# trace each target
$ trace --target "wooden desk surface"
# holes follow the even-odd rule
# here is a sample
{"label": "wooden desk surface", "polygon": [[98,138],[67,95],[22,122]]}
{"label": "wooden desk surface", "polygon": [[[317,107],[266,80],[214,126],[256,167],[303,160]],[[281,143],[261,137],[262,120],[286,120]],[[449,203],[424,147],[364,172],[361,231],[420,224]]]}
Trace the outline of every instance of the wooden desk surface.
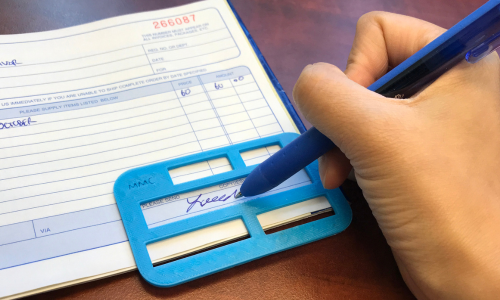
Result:
{"label": "wooden desk surface", "polygon": [[[413,299],[412,295],[403,282],[389,248],[360,190],[355,183],[346,182],[343,186],[344,193],[351,203],[354,215],[352,224],[346,231],[336,236],[268,257],[176,287],[167,289],[154,288],[145,282],[136,271],[114,277],[59,290],[35,296],[30,299],[149,299],[163,298],[174,299]],[[321,61],[335,64],[344,68],[355,32],[356,20],[364,13],[375,10],[381,10],[414,16],[448,28],[483,4],[485,0],[310,0],[233,0],[234,5],[287,93],[291,97],[293,86],[303,67],[307,64]],[[124,14],[170,7],[192,1],[172,0],[45,0],[41,1],[19,0],[0,0],[0,34],[10,34],[50,30],[84,23]]]}

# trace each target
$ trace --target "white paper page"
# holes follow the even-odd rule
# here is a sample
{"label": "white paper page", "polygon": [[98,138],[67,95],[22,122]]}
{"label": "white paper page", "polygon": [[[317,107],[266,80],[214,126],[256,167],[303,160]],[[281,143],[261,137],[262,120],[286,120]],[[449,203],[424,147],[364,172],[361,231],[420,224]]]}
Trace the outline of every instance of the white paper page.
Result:
{"label": "white paper page", "polygon": [[283,132],[298,132],[269,81],[227,3],[222,0],[210,0],[172,9],[130,15],[50,32],[5,36],[0,36],[0,120],[0,297],[19,296],[44,287],[57,287],[133,269],[134,263],[112,192],[114,180],[122,173],[131,168]]}

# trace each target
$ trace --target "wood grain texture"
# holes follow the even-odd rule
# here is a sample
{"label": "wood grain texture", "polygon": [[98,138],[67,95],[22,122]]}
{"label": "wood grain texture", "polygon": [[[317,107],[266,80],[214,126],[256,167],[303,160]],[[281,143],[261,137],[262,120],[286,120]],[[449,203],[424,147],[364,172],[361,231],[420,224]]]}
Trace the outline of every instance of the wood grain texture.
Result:
{"label": "wood grain texture", "polygon": [[[215,299],[413,299],[412,295],[403,282],[389,248],[360,190],[355,183],[346,182],[342,188],[351,204],[354,214],[353,222],[346,231],[336,236],[265,258],[173,288],[161,289],[150,286],[135,272],[38,295],[31,299]],[[261,0],[233,0],[234,5],[287,93],[291,95],[294,83],[305,65],[319,61],[332,63],[344,69],[354,36],[357,19],[364,13],[375,10],[381,10],[413,16],[448,28],[483,4],[484,0]],[[10,34],[49,30],[77,25],[119,15],[164,8],[191,2],[179,0],[39,0],[0,0],[0,34]]]}

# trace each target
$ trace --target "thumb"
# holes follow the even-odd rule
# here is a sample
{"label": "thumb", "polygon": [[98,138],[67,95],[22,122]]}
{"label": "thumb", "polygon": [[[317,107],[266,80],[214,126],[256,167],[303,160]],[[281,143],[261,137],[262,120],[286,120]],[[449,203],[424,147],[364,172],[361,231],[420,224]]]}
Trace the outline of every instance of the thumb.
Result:
{"label": "thumb", "polygon": [[374,149],[390,136],[396,126],[395,122],[405,118],[409,113],[404,101],[387,98],[369,90],[348,78],[342,71],[335,66],[325,63],[319,63],[305,67],[294,88],[293,95],[294,100],[306,119],[321,132],[331,139],[347,157],[355,168],[356,156],[363,154],[363,149]]}

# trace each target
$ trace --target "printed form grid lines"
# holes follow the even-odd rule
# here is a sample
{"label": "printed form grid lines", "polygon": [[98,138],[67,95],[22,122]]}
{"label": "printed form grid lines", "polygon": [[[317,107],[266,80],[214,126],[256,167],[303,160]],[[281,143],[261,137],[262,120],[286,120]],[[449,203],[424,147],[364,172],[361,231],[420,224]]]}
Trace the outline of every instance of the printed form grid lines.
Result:
{"label": "printed form grid lines", "polygon": [[[127,240],[116,205],[112,204],[89,209],[7,225],[0,226],[0,233],[8,233],[0,235],[0,252],[10,253],[26,249],[26,243],[31,243],[39,248],[38,252],[17,256],[12,260],[11,255],[8,260],[6,256],[0,256],[0,270],[55,257],[92,249],[122,242],[126,242]],[[182,206],[181,211],[186,209],[184,195],[165,202],[157,201],[155,205],[143,207],[143,211],[149,210],[145,216],[151,226],[156,227],[195,214],[233,204],[238,201],[227,202],[211,208],[195,209],[188,213],[179,212],[179,206]],[[247,165],[259,163],[279,149],[273,146],[271,150],[264,148],[253,150],[248,153],[241,153]],[[301,186],[311,183],[306,174],[302,171],[291,180],[275,189],[271,193],[294,186],[295,187]],[[58,240],[79,241],[67,249],[54,249],[51,245]],[[95,239],[92,243],[84,243],[89,235]],[[170,213],[170,217],[165,218],[165,207]],[[166,208],[165,204],[174,204],[174,207]],[[217,164],[223,167],[228,165],[222,165],[223,161],[218,161]],[[172,217],[172,212],[180,214]],[[210,176],[212,174],[206,174],[202,177]],[[156,220],[159,216],[163,220]]]}
{"label": "printed form grid lines", "polygon": [[[296,132],[297,128],[264,70],[255,52],[227,4],[221,0],[210,0],[195,3],[185,7],[125,16],[55,31],[0,37],[3,57],[12,60],[13,64],[0,68],[0,234],[0,274],[3,279],[0,285],[0,297],[25,294],[43,287],[80,282],[134,268],[134,263],[112,192],[115,179],[126,170],[223,146],[282,132]],[[179,173],[175,180],[186,180],[193,176],[209,176],[232,170],[226,159],[209,160],[193,172]],[[172,214],[156,219],[155,224],[177,220],[187,212],[185,200],[149,206],[146,213],[155,218],[171,205],[177,205]],[[231,205],[232,198],[225,202],[211,203],[200,208],[197,203],[189,209],[190,216],[220,204]],[[192,78],[196,83],[189,95],[185,93],[188,86],[174,86],[180,81]],[[271,153],[266,149],[243,160],[257,162]],[[286,189],[308,184],[308,179],[302,177],[287,183]],[[319,209],[307,202],[304,210],[293,212],[298,216]],[[289,213],[277,212],[272,216],[274,224],[289,217]],[[164,19],[174,18],[176,25],[154,27]],[[189,19],[191,23],[175,21],[176,16]],[[44,265],[51,269],[51,276],[47,277]],[[229,232],[218,230],[210,235]],[[30,276],[19,275],[22,269]]]}
{"label": "printed form grid lines", "polygon": [[[84,109],[83,116],[81,109],[68,110],[63,113],[32,116],[39,120],[36,126],[22,128],[27,132],[8,139],[8,146],[0,149],[0,156],[14,149],[17,155],[3,160],[0,187],[3,196],[0,205],[0,214],[8,218],[26,214],[25,221],[0,227],[0,231],[7,230],[11,233],[0,236],[0,253],[21,243],[34,243],[37,239],[56,236],[67,239],[91,230],[95,227],[110,229],[112,225],[121,227],[118,213],[110,213],[110,207],[114,207],[111,192],[113,179],[126,169],[137,166],[117,164],[118,161],[137,161],[138,156],[145,156],[142,165],[230,144],[230,138],[239,142],[282,131],[253,77],[245,67],[233,69],[171,82],[171,89],[165,88],[165,84],[158,85],[155,93],[148,92],[146,97],[140,97],[140,92],[132,99]],[[35,217],[29,219],[30,215],[37,216],[32,212],[48,206],[65,205],[69,202],[95,202],[106,203],[106,198],[109,203],[94,209],[105,207],[107,213],[90,218],[85,209],[70,213],[72,226],[69,230],[66,221],[54,221],[51,226],[44,227]],[[191,180],[232,170],[226,158],[205,162],[207,169],[200,168],[192,174],[182,174],[178,180]],[[114,230],[115,236],[103,235],[99,238],[102,246],[126,241],[126,236]],[[75,115],[75,126],[57,131],[58,121],[71,120]],[[32,143],[26,142],[36,133],[44,142],[33,147]],[[70,184],[80,191],[74,194],[75,188],[65,189],[68,185],[61,182],[76,179],[77,184]],[[47,249],[40,259],[53,258],[54,250]],[[95,243],[79,243],[79,249],[95,248]],[[40,174],[47,174],[52,180],[40,181]],[[94,122],[104,114],[108,122]],[[75,131],[83,129],[88,135],[75,135]],[[58,220],[61,214],[43,219]],[[0,263],[0,267],[12,267],[11,263]],[[155,113],[145,114],[152,107],[157,108]],[[75,146],[84,155],[75,155]],[[37,261],[38,259],[27,257],[23,261]],[[30,232],[26,231],[25,224],[30,224]],[[259,157],[270,156],[267,149],[264,155]],[[248,158],[254,160],[260,157]]]}

